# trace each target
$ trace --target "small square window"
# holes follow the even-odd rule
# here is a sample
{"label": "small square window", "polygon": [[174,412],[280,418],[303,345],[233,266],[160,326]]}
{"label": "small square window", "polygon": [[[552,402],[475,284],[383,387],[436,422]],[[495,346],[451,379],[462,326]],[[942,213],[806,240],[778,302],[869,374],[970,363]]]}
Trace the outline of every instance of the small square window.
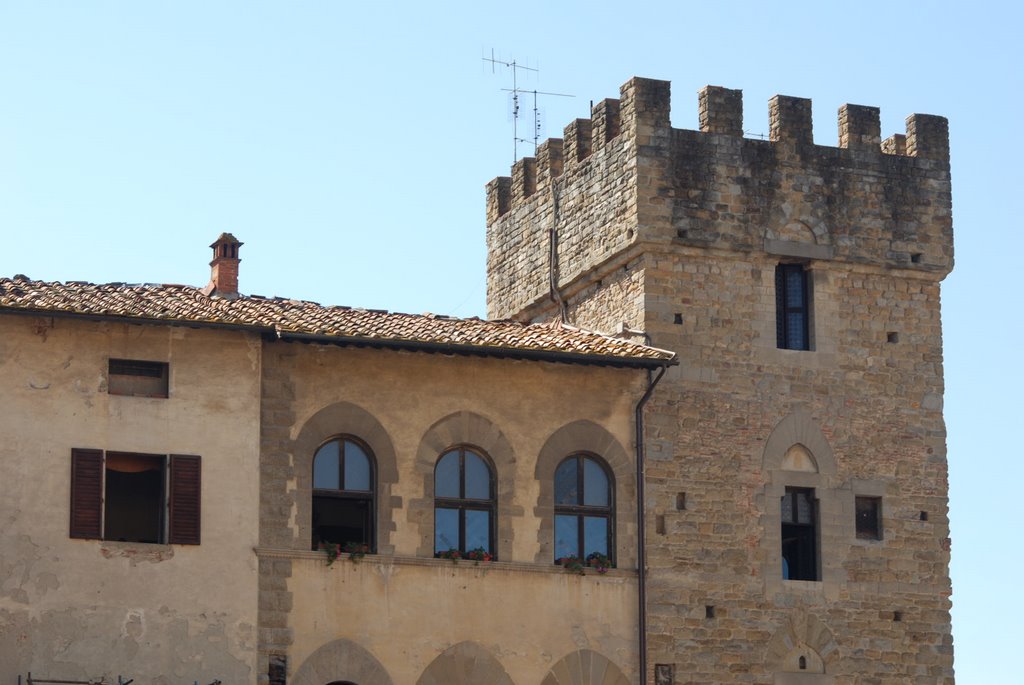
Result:
{"label": "small square window", "polygon": [[168,363],[148,361],[117,359],[110,359],[108,366],[108,394],[120,395],[164,398],[168,398]]}
{"label": "small square window", "polygon": [[855,501],[856,535],[858,539],[882,540],[881,517],[881,498],[856,496]]}

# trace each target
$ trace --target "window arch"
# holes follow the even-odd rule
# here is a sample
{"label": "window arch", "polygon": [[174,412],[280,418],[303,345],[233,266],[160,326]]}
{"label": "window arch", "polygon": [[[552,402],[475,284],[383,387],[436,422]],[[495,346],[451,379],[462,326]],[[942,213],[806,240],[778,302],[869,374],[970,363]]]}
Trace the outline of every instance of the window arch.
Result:
{"label": "window arch", "polygon": [[569,556],[583,559],[592,554],[601,554],[613,560],[614,505],[612,477],[606,464],[596,456],[584,453],[577,453],[566,458],[557,467],[554,474],[555,530],[554,557],[556,561]]}
{"label": "window arch", "polygon": [[371,552],[375,550],[374,522],[375,518],[376,463],[372,452],[364,442],[350,435],[340,435],[325,442],[317,449],[313,461],[312,530],[312,548],[317,549],[322,543],[332,543],[342,546],[349,543],[366,545]]}
{"label": "window arch", "polygon": [[494,557],[496,486],[493,468],[488,459],[472,447],[460,446],[447,450],[437,461],[434,474],[435,516],[434,555],[457,549],[462,554],[480,548]]}

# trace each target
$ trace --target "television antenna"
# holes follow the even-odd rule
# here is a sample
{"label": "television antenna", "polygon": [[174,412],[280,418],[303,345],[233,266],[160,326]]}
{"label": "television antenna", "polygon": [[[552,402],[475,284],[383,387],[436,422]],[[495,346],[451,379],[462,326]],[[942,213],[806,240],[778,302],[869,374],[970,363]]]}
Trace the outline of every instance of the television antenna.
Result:
{"label": "television antenna", "polygon": [[540,111],[538,105],[538,96],[573,97],[575,95],[541,91],[534,89],[525,89],[518,86],[519,70],[539,73],[539,69],[518,64],[516,60],[506,61],[496,58],[492,48],[490,58],[482,57],[483,61],[491,64],[492,73],[496,73],[496,66],[503,66],[511,70],[512,78],[512,88],[504,88],[500,90],[511,93],[511,114],[513,122],[513,164],[518,160],[518,144],[531,142],[529,138],[521,138],[518,133],[518,123],[520,115],[520,97],[526,95],[532,95],[532,101],[533,127],[532,138],[535,156],[539,146],[542,124]]}

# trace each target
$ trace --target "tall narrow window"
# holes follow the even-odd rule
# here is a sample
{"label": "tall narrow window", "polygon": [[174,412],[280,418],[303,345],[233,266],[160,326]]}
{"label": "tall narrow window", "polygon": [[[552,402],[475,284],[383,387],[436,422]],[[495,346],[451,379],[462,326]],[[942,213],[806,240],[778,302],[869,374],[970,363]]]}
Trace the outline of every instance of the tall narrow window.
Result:
{"label": "tall narrow window", "polygon": [[783,570],[783,579],[819,581],[817,503],[813,488],[787,488],[785,494],[781,501],[781,527]]}
{"label": "tall narrow window", "polygon": [[370,450],[365,444],[351,436],[339,436],[323,444],[316,452],[313,462],[312,547],[316,549],[323,543],[332,543],[342,546],[348,543],[365,544],[373,551],[375,545],[374,532],[375,463]]}
{"label": "tall narrow window", "polygon": [[435,496],[435,555],[455,549],[463,554],[471,550],[482,549],[495,557],[494,541],[495,519],[495,481],[492,468],[483,456],[466,447],[457,447],[446,452],[439,459],[435,468],[434,492]]}
{"label": "tall narrow window", "polygon": [[584,454],[575,454],[563,460],[556,469],[554,478],[555,508],[555,561],[571,556],[583,559],[594,553],[613,558],[613,528],[614,512],[611,479],[605,465],[595,457]]}
{"label": "tall narrow window", "polygon": [[781,349],[802,350],[810,350],[810,314],[811,296],[809,274],[801,264],[778,264],[775,272],[777,316],[777,347]]}

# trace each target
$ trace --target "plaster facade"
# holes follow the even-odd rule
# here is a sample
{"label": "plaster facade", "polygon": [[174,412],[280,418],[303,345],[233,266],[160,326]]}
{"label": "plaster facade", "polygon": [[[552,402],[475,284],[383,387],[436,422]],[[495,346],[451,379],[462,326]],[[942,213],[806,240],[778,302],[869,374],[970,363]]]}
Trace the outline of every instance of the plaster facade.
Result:
{"label": "plaster facade", "polygon": [[[777,96],[770,102],[770,140],[743,138],[741,92],[709,86],[699,93],[700,132],[671,128],[669,83],[635,78],[622,86],[620,99],[595,106],[592,120],[572,122],[561,140],[547,140],[534,159],[520,160],[508,176],[488,183],[488,316],[534,321],[555,318],[610,333],[632,331],[681,359],[655,393],[645,422],[648,683],[953,683],[946,466],[939,288],[953,264],[948,128],[941,116],[911,115],[906,132],[881,141],[878,109],[845,104],[839,111],[839,148],[813,144],[810,100]],[[814,499],[814,567],[806,580],[784,578],[781,500],[795,488]],[[782,344],[777,268],[799,264],[810,303],[801,313],[809,336],[804,350]],[[855,520],[857,497],[880,502],[881,540],[858,537]]]}
{"label": "plaster facade", "polygon": [[[90,322],[65,318],[0,315],[0,375],[5,409],[0,414],[0,481],[6,486],[0,517],[0,681],[15,683],[19,675],[70,680],[134,677],[138,683],[247,682],[255,679],[257,631],[257,563],[252,551],[258,535],[260,338],[234,332]],[[202,540],[200,545],[150,544],[68,538],[71,449],[84,448],[155,455],[190,454],[202,457]],[[162,359],[170,363],[170,396],[162,399],[108,394],[108,358]]]}
{"label": "plaster facade", "polygon": [[[284,657],[299,683],[342,659],[319,652],[327,644],[356,645],[374,657],[378,669],[396,684],[471,682],[541,682],[560,660],[582,649],[599,654],[619,673],[635,672],[637,661],[636,501],[633,410],[646,388],[646,375],[630,370],[506,360],[274,343],[265,347],[263,373],[266,408],[274,397],[272,415],[265,409],[263,429],[261,548],[261,655],[268,671],[271,659]],[[310,551],[311,460],[319,445],[338,433],[361,437],[377,459],[377,552],[353,562],[343,557],[328,568],[322,553]],[[604,575],[574,575],[553,564],[554,469],[561,460],[580,450],[600,457],[611,470],[615,493],[615,568]],[[440,455],[453,445],[470,445],[493,462],[497,486],[496,560],[479,563],[434,559],[434,468]],[[468,680],[451,680],[442,674],[462,671],[461,661],[478,662],[469,652],[486,654],[488,666]],[[338,670],[333,679],[358,682],[364,666]]]}

